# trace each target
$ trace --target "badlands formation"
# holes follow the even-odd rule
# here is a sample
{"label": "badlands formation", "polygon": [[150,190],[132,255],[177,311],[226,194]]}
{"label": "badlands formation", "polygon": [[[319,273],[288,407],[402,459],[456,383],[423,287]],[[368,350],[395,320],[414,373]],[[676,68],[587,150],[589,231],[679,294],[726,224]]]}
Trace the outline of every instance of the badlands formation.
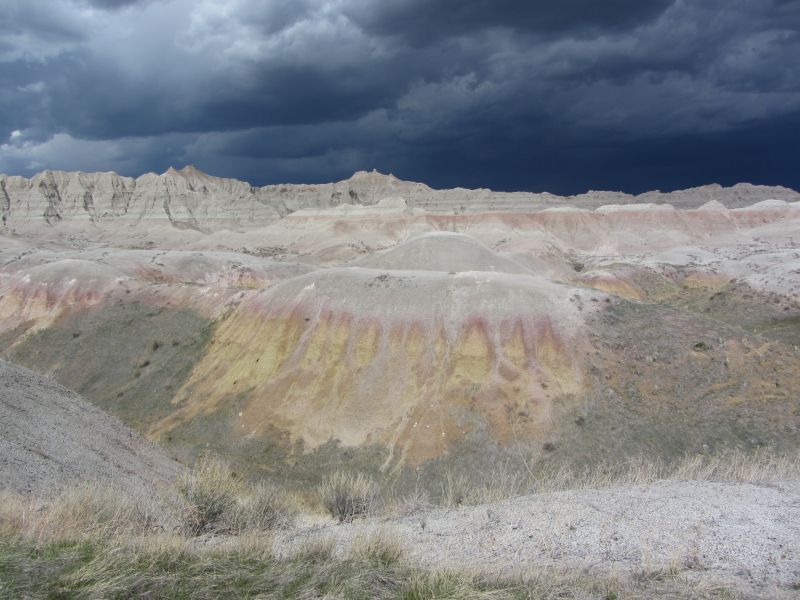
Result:
{"label": "badlands formation", "polygon": [[71,391],[29,371],[0,360],[0,490],[40,496],[49,496],[81,484],[94,485],[101,483],[113,486],[138,499],[146,499],[168,491],[182,472],[182,466],[166,456],[153,444]]}
{"label": "badlands formation", "polygon": [[446,468],[476,473],[501,461],[531,472],[614,464],[636,456],[665,459],[732,449],[796,450],[800,423],[800,194],[789,189],[745,184],[639,195],[595,191],[573,197],[480,190],[436,190],[372,171],[334,184],[254,187],[239,181],[215,178],[189,167],[131,179],[108,173],[44,172],[30,179],[0,175],[0,346],[3,358],[54,378],[188,462],[208,448],[220,452],[243,471],[314,483],[334,466],[347,465],[389,478],[413,477],[432,485]]}

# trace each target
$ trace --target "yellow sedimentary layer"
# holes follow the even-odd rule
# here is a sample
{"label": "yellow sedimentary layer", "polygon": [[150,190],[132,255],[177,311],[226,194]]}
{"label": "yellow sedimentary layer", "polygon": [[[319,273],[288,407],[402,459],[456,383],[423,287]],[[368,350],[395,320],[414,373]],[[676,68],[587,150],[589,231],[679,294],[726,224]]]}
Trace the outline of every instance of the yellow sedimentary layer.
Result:
{"label": "yellow sedimentary layer", "polygon": [[723,273],[717,273],[705,271],[692,271],[685,276],[682,281],[682,285],[687,288],[720,288],[731,282],[731,277]]}
{"label": "yellow sedimentary layer", "polygon": [[578,278],[579,283],[588,287],[632,299],[637,300],[643,300],[646,294],[637,286],[631,282],[612,274],[603,274],[601,275],[588,275]]}
{"label": "yellow sedimentary layer", "polygon": [[575,347],[568,351],[567,341],[560,339],[549,323],[520,322],[514,328],[495,328],[478,323],[465,323],[451,340],[444,327],[423,327],[422,322],[389,324],[374,320],[357,321],[347,316],[331,314],[312,319],[292,313],[268,318],[242,310],[220,326],[208,351],[176,398],[176,411],[150,432],[158,436],[201,414],[212,414],[237,397],[244,398],[240,416],[233,427],[239,434],[258,437],[276,426],[312,449],[334,438],[353,446],[377,443],[392,448],[402,459],[413,463],[437,456],[480,422],[488,423],[491,432],[499,441],[511,441],[512,430],[533,432],[546,428],[553,402],[579,390],[580,383]]}

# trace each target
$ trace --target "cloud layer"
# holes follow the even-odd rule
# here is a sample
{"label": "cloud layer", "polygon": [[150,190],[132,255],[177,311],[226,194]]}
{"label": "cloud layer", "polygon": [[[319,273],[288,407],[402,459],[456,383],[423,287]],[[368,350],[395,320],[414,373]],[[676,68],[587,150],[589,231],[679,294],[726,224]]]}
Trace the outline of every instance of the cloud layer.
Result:
{"label": "cloud layer", "polygon": [[668,189],[711,182],[751,181],[800,187],[800,172],[795,168],[800,119],[800,0],[563,0],[559,2],[498,0],[113,0],[5,0],[0,9],[6,33],[0,41],[0,172],[27,174],[43,169],[115,170],[130,175],[191,163],[214,174],[243,178],[257,184],[290,181],[314,182],[343,178],[355,170],[376,168],[437,186],[476,186],[571,193],[591,189]]}

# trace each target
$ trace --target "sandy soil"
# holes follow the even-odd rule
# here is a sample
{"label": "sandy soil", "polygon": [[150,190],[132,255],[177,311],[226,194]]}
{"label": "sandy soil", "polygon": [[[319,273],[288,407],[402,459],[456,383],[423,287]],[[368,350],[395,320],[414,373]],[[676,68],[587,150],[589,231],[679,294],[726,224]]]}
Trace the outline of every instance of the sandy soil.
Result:
{"label": "sandy soil", "polygon": [[48,496],[68,486],[86,482],[105,481],[135,496],[146,497],[174,482],[182,467],[163,453],[158,447],[73,392],[30,371],[0,360],[0,488],[41,496]]}
{"label": "sandy soil", "polygon": [[482,571],[493,574],[524,574],[526,570],[546,568],[587,570],[592,572],[632,574],[647,569],[676,570],[688,578],[708,580],[737,589],[750,598],[796,598],[800,581],[800,482],[769,485],[711,482],[661,482],[643,486],[558,492],[521,497],[494,504],[422,512],[398,518],[374,519],[339,525],[331,522],[308,526],[280,535],[275,543],[279,551],[288,552],[310,540],[333,540],[337,552],[344,553],[354,544],[378,536],[399,542],[410,562],[431,568],[444,567]]}

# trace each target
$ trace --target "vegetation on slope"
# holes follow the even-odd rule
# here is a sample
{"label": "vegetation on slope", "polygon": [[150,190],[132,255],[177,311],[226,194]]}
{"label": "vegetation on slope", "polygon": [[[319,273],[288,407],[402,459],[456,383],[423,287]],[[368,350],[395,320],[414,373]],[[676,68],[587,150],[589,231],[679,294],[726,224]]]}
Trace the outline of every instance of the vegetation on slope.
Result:
{"label": "vegetation on slope", "polygon": [[[273,530],[290,527],[295,515],[328,508],[333,517],[342,517],[335,504],[329,504],[331,488],[342,498],[358,499],[359,515],[349,514],[347,519],[377,512],[388,514],[408,510],[414,500],[383,489],[379,496],[373,482],[355,475],[334,474],[313,498],[271,485],[244,483],[222,462],[205,456],[178,485],[180,498],[143,503],[98,486],[67,490],[46,503],[6,493],[0,500],[0,598],[202,598],[225,597],[250,598],[592,598],[605,599],[651,597],[694,598],[734,598],[738,595],[707,580],[685,578],[678,565],[655,567],[644,562],[629,576],[613,573],[543,570],[508,577],[447,570],[429,570],[406,560],[400,543],[383,530],[357,542],[343,554],[332,543],[304,540],[289,552],[276,552],[273,546]],[[626,469],[587,472],[583,474],[554,473],[547,479],[527,482],[540,490],[646,482],[667,478],[766,482],[800,477],[798,456],[728,454],[716,457],[692,457],[671,466],[642,462],[629,464]],[[439,502],[452,504],[493,499],[520,491],[517,486],[480,489],[454,479],[444,482]]]}

